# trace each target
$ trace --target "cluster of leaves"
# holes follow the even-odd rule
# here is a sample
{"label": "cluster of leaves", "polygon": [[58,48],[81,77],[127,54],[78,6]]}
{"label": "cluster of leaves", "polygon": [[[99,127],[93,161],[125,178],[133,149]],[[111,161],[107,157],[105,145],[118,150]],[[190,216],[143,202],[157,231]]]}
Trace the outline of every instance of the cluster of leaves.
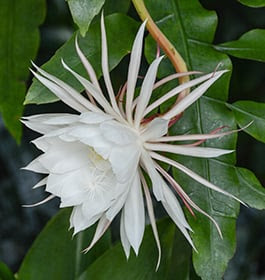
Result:
{"label": "cluster of leaves", "polygon": [[[211,222],[203,216],[196,214],[196,219],[187,213],[188,219],[194,231],[192,238],[199,253],[193,252],[171,222],[165,219],[158,224],[161,239],[163,256],[159,272],[154,272],[157,254],[150,227],[147,228],[139,257],[132,256],[127,263],[120,244],[112,245],[110,233],[106,235],[87,256],[79,253],[86,246],[93,232],[93,228],[82,233],[72,240],[71,234],[68,230],[69,210],[60,211],[48,224],[37,239],[26,256],[17,275],[18,279],[24,280],[39,279],[126,279],[145,279],[203,279],[208,280],[221,279],[229,261],[234,253],[236,244],[235,235],[236,220],[239,210],[239,203],[204,188],[176,170],[172,170],[175,178],[198,205],[217,220],[225,238],[221,239]],[[223,68],[233,69],[229,56],[265,62],[265,30],[257,29],[245,33],[238,40],[216,45],[212,44],[218,20],[215,12],[204,9],[198,0],[182,0],[164,1],[145,0],[147,9],[160,28],[181,54],[190,69],[207,72],[212,71],[220,61]],[[0,110],[6,125],[13,136],[19,141],[21,134],[21,130],[18,120],[21,116],[23,95],[26,90],[25,83],[28,73],[29,60],[35,57],[38,46],[39,37],[37,27],[43,21],[45,6],[44,0],[32,1],[25,6],[14,0],[5,2],[0,10],[1,17],[0,36],[9,39],[1,41],[0,55],[4,58],[0,62]],[[130,5],[130,1],[103,0],[99,1],[67,0],[74,22],[78,25],[80,32],[80,46],[94,67],[99,79],[101,75],[100,62],[100,28],[98,18],[99,11],[104,8],[109,48],[110,70],[114,69],[129,52],[135,35],[140,22],[127,15]],[[191,133],[207,133],[220,126],[243,127],[252,121],[255,122],[244,130],[257,140],[265,143],[265,104],[251,101],[237,101],[231,105],[227,103],[231,72],[219,81],[193,106],[188,110],[172,129],[172,133],[178,134]],[[176,160],[183,163],[207,179],[237,196],[250,206],[259,209],[265,209],[265,190],[251,171],[235,166],[235,154],[216,159],[192,159],[175,155]],[[75,33],[42,68],[72,85],[81,92],[83,87],[70,75],[63,70],[60,60],[64,59],[70,67],[82,75],[86,74],[75,52],[74,43]],[[41,104],[54,102],[58,99],[35,79],[27,92],[25,104]],[[216,140],[207,141],[207,146],[235,149],[237,137],[235,134]],[[148,62],[152,61],[156,52],[156,42],[148,35],[145,40],[145,56]],[[173,71],[170,61],[164,59],[159,71],[160,78]],[[239,0],[242,4],[257,7],[265,6],[265,0]],[[14,279],[12,274],[4,264],[0,264],[0,276],[4,279]],[[11,27],[14,29],[12,38],[7,35]]]}

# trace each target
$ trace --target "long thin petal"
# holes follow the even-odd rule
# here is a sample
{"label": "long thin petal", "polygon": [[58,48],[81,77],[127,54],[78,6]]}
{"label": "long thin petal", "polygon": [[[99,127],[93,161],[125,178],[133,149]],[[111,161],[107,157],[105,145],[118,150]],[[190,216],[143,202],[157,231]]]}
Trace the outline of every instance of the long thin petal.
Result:
{"label": "long thin petal", "polygon": [[160,80],[154,84],[153,90],[159,87],[168,82],[178,78],[187,76],[195,74],[202,74],[202,72],[196,71],[191,71],[187,72],[175,73],[174,74],[167,76],[164,78]]}
{"label": "long thin petal", "polygon": [[200,98],[215,81],[220,78],[223,74],[227,72],[227,70],[222,70],[224,71],[219,71],[214,74],[213,74],[212,78],[211,78],[198,87],[189,94],[178,103],[164,115],[163,114],[163,118],[168,119],[170,119],[174,117],[182,112],[192,104]]}
{"label": "long thin petal", "polygon": [[150,221],[154,236],[157,245],[158,251],[158,258],[157,262],[156,271],[158,270],[160,264],[161,258],[161,247],[158,232],[156,224],[156,221],[153,207],[152,200],[147,184],[142,172],[140,171],[140,177],[144,191],[146,199],[146,204]]}
{"label": "long thin petal", "polygon": [[104,216],[102,216],[99,221],[97,226],[96,231],[92,240],[90,244],[87,248],[83,250],[84,253],[88,253],[88,251],[92,248],[105,232],[108,228],[111,222]]}
{"label": "long thin petal", "polygon": [[160,138],[152,139],[152,142],[165,142],[180,141],[199,140],[204,140],[213,139],[221,137],[235,133],[241,131],[245,129],[253,123],[253,121],[247,125],[239,129],[232,130],[221,133],[211,134],[189,134],[185,135],[169,136],[162,137]]}
{"label": "long thin petal", "polygon": [[162,202],[163,206],[169,215],[176,225],[180,230],[190,244],[196,252],[197,250],[194,244],[193,243],[191,238],[187,230],[179,221],[176,217],[176,216],[169,204],[165,202]]}
{"label": "long thin petal", "polygon": [[149,150],[156,151],[170,152],[171,153],[185,155],[196,157],[209,158],[215,157],[219,157],[219,156],[234,152],[234,150],[229,150],[213,148],[205,147],[191,147],[183,145],[177,145],[163,144],[145,143],[145,148]]}
{"label": "long thin petal", "polygon": [[112,108],[108,102],[102,94],[95,88],[93,84],[83,77],[74,71],[62,60],[62,64],[64,68],[70,72],[85,88],[96,100],[104,109],[107,112],[112,115],[113,115],[114,112]]}
{"label": "long thin petal", "polygon": [[171,218],[175,221],[176,221],[184,227],[191,231],[192,231],[191,227],[189,226],[188,222],[187,222],[181,207],[176,197],[172,192],[169,187],[165,184],[163,191],[165,199],[165,201],[161,203],[169,205],[167,207],[170,212]]}
{"label": "long thin petal", "polygon": [[48,125],[40,122],[36,122],[31,120],[21,120],[22,123],[32,130],[40,133],[43,134],[48,133],[46,132],[52,131],[59,128],[57,125],[57,127],[52,125]]}
{"label": "long thin petal", "polygon": [[162,167],[157,164],[156,163],[156,167],[159,171],[164,177],[178,193],[180,193],[182,197],[186,200],[189,205],[204,215],[211,220],[214,224],[221,238],[223,238],[222,235],[222,233],[218,224],[215,220],[198,206],[194,203],[184,191],[178,183],[165,171]]}
{"label": "long thin petal", "polygon": [[167,158],[159,154],[152,152],[150,154],[151,157],[160,161],[162,161],[171,165],[175,167],[183,172],[189,176],[196,181],[209,188],[213,190],[228,196],[231,197],[236,200],[242,204],[246,206],[246,204],[242,201],[233,195],[218,187],[205,179],[192,171],[186,167],[179,163],[173,160]]}
{"label": "long thin petal", "polygon": [[110,100],[113,108],[116,113],[120,114],[119,108],[118,108],[113,89],[109,73],[108,56],[107,42],[105,26],[103,12],[101,15],[101,46],[102,62],[101,60],[102,66],[102,70],[103,76]]}
{"label": "long thin petal", "polygon": [[101,92],[101,89],[99,84],[97,78],[96,74],[92,66],[83,53],[80,48],[78,42],[77,36],[76,35],[75,41],[75,45],[77,53],[80,59],[88,74],[93,85]]}
{"label": "long thin petal", "polygon": [[40,187],[46,185],[48,178],[49,177],[45,177],[32,187],[32,189],[35,189]]}
{"label": "long thin petal", "polygon": [[142,119],[144,115],[144,112],[149,101],[151,96],[158,68],[158,67],[160,63],[163,58],[163,56],[154,60],[150,66],[147,72],[142,85],[135,113],[134,122],[135,127],[138,128]]}
{"label": "long thin petal", "polygon": [[207,74],[198,78],[196,78],[178,86],[174,88],[154,102],[149,106],[146,109],[144,113],[144,115],[146,115],[154,109],[159,106],[166,101],[171,98],[175,96],[184,90],[185,90],[201,83],[209,79],[213,76],[214,73],[210,73],[208,74]]}
{"label": "long thin petal", "polygon": [[83,104],[78,103],[75,99],[70,96],[69,95],[66,91],[56,84],[45,78],[36,73],[32,70],[31,69],[32,74],[46,87],[51,91],[61,100],[70,107],[79,112],[83,112],[87,111],[87,108],[82,105]]}
{"label": "long thin petal", "polygon": [[164,182],[160,175],[157,171],[154,165],[153,159],[150,156],[146,151],[142,151],[141,158],[141,165],[147,173],[149,176],[152,182],[152,186],[154,195],[157,201],[159,201],[164,200],[163,189]]}
{"label": "long thin petal", "polygon": [[125,228],[124,211],[123,209],[120,220],[120,236],[122,245],[127,259],[129,258],[130,252],[130,243],[127,236]]}
{"label": "long thin petal", "polygon": [[130,62],[128,72],[127,84],[126,101],[126,113],[127,119],[131,124],[132,122],[132,103],[134,96],[136,83],[137,81],[140,64],[141,60],[143,39],[146,22],[147,21],[143,22],[140,28],[139,29],[134,41],[130,58]]}
{"label": "long thin petal", "polygon": [[[38,71],[42,76],[48,79],[56,84],[61,88],[65,91],[64,92],[68,97],[68,98],[72,99],[77,103],[81,105],[82,107],[86,108],[86,110],[82,110],[82,112],[89,110],[93,111],[94,112],[99,112],[101,111],[98,107],[94,105],[85,98],[77,91],[66,83],[54,76],[48,73],[33,63],[32,62],[33,65]],[[60,99],[62,98],[58,96]]]}
{"label": "long thin petal", "polygon": [[126,234],[129,242],[132,247],[138,256],[138,251],[143,237],[145,226],[145,220],[144,205],[142,192],[141,188],[141,184],[138,171],[135,173],[134,179],[129,191],[127,199],[124,206],[124,225]]}
{"label": "long thin petal", "polygon": [[36,158],[32,161],[26,166],[21,168],[21,169],[35,172],[38,173],[47,174],[50,172],[40,163],[39,159],[40,161],[41,156],[40,156]]}
{"label": "long thin petal", "polygon": [[49,195],[49,196],[41,201],[34,204],[26,205],[22,205],[22,207],[26,208],[38,206],[43,204],[56,197],[54,196],[56,195]]}

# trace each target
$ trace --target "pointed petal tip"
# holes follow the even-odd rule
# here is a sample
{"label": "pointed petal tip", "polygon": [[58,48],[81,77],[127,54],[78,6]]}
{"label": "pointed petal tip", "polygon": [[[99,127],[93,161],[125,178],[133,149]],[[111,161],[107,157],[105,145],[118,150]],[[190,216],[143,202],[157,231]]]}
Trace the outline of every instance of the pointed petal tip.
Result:
{"label": "pointed petal tip", "polygon": [[80,49],[78,41],[78,34],[76,34],[75,39],[75,47],[78,53],[80,50]]}
{"label": "pointed petal tip", "polygon": [[43,200],[38,202],[34,204],[24,205],[21,206],[24,208],[29,208],[41,205],[45,203],[54,198],[55,198],[55,195],[50,195],[44,199]]}
{"label": "pointed petal tip", "polygon": [[[124,251],[126,258],[127,262],[129,260],[130,254],[130,248],[128,252],[126,252]],[[137,256],[137,255],[136,254],[136,256]]]}
{"label": "pointed petal tip", "polygon": [[29,68],[30,72],[36,77],[36,72],[31,68]]}
{"label": "pointed petal tip", "polygon": [[65,68],[66,65],[67,67],[66,63],[65,63],[63,58],[60,59],[63,66]]}

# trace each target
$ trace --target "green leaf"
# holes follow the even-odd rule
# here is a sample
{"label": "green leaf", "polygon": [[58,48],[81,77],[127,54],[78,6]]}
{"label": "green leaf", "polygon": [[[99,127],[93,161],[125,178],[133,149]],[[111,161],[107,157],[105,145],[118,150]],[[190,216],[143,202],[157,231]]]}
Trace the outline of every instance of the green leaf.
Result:
{"label": "green leaf", "polygon": [[124,0],[120,1],[114,0],[105,0],[104,9],[104,14],[107,15],[115,13],[122,13],[126,14],[128,12],[130,5],[131,0]]}
{"label": "green leaf", "polygon": [[228,42],[215,46],[216,49],[220,51],[239,58],[254,60],[258,61],[265,62],[265,47],[264,49],[265,41],[265,30],[263,29],[256,29],[249,31],[241,36],[239,39],[234,41]]}
{"label": "green leaf", "polygon": [[[239,209],[239,203],[225,196],[212,191],[191,179],[177,170],[173,170],[174,177],[197,204],[210,215],[217,220],[223,233],[224,239],[221,239],[215,227],[209,219],[197,213],[195,218],[188,214],[189,221],[194,231],[192,238],[199,253],[193,252],[193,262],[196,273],[204,280],[221,279],[226,269],[228,262],[234,254],[236,243],[235,235],[236,219]],[[227,56],[214,49],[212,44],[217,24],[217,18],[214,12],[203,9],[198,0],[184,1],[186,0],[159,1],[147,0],[145,2],[151,15],[164,33],[182,55],[188,66],[189,70],[198,70],[206,72],[213,71],[220,61],[225,69],[231,69],[231,62]],[[235,127],[234,115],[226,109],[225,102],[227,100],[230,74],[226,74],[213,86],[207,91],[206,95],[195,104],[185,111],[184,115],[171,130],[171,134],[202,133],[208,133],[217,128],[227,124],[231,128]],[[238,194],[238,176],[228,168],[224,168],[221,163],[224,162],[233,166],[235,162],[235,154],[221,157],[216,163],[211,160],[180,156],[172,156],[172,157],[203,177],[222,188],[234,194]],[[230,149],[235,149],[236,143],[236,133],[216,140],[208,140],[204,145],[211,147]],[[156,56],[156,45],[152,38],[148,37],[146,41],[146,56],[149,62]],[[160,70],[160,76],[169,75],[170,61],[165,61]]]}
{"label": "green leaf", "polygon": [[171,221],[165,219],[157,223],[162,249],[162,257],[160,266],[157,272],[155,271],[158,255],[157,248],[154,240],[152,231],[150,226],[147,227],[145,233],[144,238],[137,258],[131,251],[131,255],[128,261],[127,261],[124,253],[121,244],[119,243],[107,251],[90,266],[88,268],[77,280],[86,280],[90,279],[105,280],[111,279],[120,280],[138,280],[142,279],[149,280],[163,279],[166,280],[175,279],[176,275],[178,275],[178,279],[188,279],[189,271],[189,254],[185,254],[183,253],[191,250],[183,238],[180,233],[176,232],[176,228]]}
{"label": "green leaf", "polygon": [[265,0],[237,0],[241,3],[247,6],[252,7],[258,8],[259,7],[264,7],[265,5]]}
{"label": "green leaf", "polygon": [[90,24],[92,20],[100,11],[105,1],[106,0],[88,0],[90,1],[84,0],[67,0],[72,16],[74,21],[78,26],[80,30],[81,35],[84,36],[88,30]]}
{"label": "green leaf", "polygon": [[[121,14],[113,14],[106,17],[105,20],[107,32],[109,57],[109,65],[111,71],[120,62],[123,57],[129,53],[139,24],[129,17]],[[75,35],[73,35],[71,39],[64,44],[47,63],[43,65],[43,69],[61,79],[65,81],[76,89],[82,91],[83,87],[77,82],[75,78],[64,69],[61,64],[61,58],[63,58],[70,67],[82,75],[87,76],[86,72],[82,65],[80,60],[77,55],[75,50],[74,43]],[[101,75],[100,27],[98,22],[90,26],[89,30],[84,38],[79,38],[80,47],[93,66],[99,78]],[[54,102],[59,99],[40,83],[35,78],[30,88],[26,97],[25,104],[33,103],[38,104]]]}
{"label": "green leaf", "polygon": [[71,280],[75,279],[84,271],[86,267],[99,257],[110,245],[110,234],[106,233],[92,250],[88,254],[84,254],[80,251],[86,247],[87,247],[94,233],[95,227],[92,227],[72,238],[72,233],[69,229],[69,223],[70,209],[63,209],[55,217],[51,219],[35,241],[26,256],[19,270],[18,275],[18,280],[48,280],[59,280],[57,279]]}
{"label": "green leaf", "polygon": [[12,272],[8,267],[7,265],[0,261],[0,280],[15,280],[15,278]]}
{"label": "green leaf", "polygon": [[265,188],[261,185],[259,181],[254,174],[254,173],[247,169],[243,168],[237,168],[236,170],[240,184],[238,197],[240,198],[250,206],[257,209],[265,209]]}
{"label": "green leaf", "polygon": [[265,143],[265,103],[262,103],[250,101],[238,101],[232,104],[227,104],[228,107],[234,112],[236,120],[239,126],[242,127],[246,126],[248,124],[253,121],[253,123],[248,127],[244,129],[245,132],[249,134],[256,139],[264,143]]}
{"label": "green leaf", "polygon": [[30,60],[35,58],[39,44],[39,35],[38,26],[43,22],[45,15],[45,0],[30,0],[26,1],[15,0],[1,1],[0,4],[0,110],[5,124],[10,132],[16,140],[19,143],[22,131],[20,120],[23,110],[23,101],[26,88],[25,82],[27,81],[29,74],[28,68],[30,64]]}
{"label": "green leaf", "polygon": [[[220,227],[223,235],[223,240],[219,235],[216,228],[210,220],[197,212],[195,213],[196,217],[188,215],[188,219],[191,226],[194,231],[192,238],[199,253],[194,252],[193,257],[194,266],[197,273],[203,279],[221,279],[226,269],[228,262],[234,254],[236,245],[235,235],[236,219],[239,209],[239,204],[231,198],[210,190],[174,168],[173,173],[176,180],[188,194],[192,200],[211,216],[216,220]],[[180,134],[202,132],[204,133],[212,131],[214,128],[229,124],[229,126],[234,127],[235,123],[233,116],[225,107],[223,103],[217,103],[213,98],[203,97],[197,104],[186,111],[183,118],[178,122],[174,128],[175,134]],[[211,159],[207,160],[181,156],[174,156],[174,159],[221,188],[235,195],[238,195],[238,179],[233,169],[229,168],[235,164],[233,154],[216,160]],[[229,135],[216,140],[208,140],[205,146],[232,149],[235,147],[236,135]]]}

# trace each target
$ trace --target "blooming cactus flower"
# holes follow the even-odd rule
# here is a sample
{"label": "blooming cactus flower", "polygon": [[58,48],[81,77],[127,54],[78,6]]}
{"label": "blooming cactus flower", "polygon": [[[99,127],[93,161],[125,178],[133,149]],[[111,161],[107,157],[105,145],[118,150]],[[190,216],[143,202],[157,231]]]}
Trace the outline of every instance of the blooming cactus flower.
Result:
{"label": "blooming cactus flower", "polygon": [[[76,73],[62,61],[63,67],[73,75],[84,87],[89,97],[85,98],[71,86],[36,66],[38,73],[32,71],[35,77],[65,103],[76,110],[79,114],[44,114],[25,117],[23,122],[30,128],[44,135],[32,141],[43,153],[29,164],[25,169],[48,175],[33,188],[46,185],[46,191],[52,194],[47,199],[35,205],[45,202],[56,196],[61,200],[60,207],[73,207],[70,222],[75,234],[89,227],[98,221],[97,228],[93,239],[86,251],[90,249],[104,233],[116,215],[121,211],[120,231],[121,241],[127,258],[132,247],[137,255],[144,233],[145,219],[144,196],[146,201],[147,209],[160,255],[160,246],[150,192],[144,176],[150,178],[155,199],[161,202],[168,214],[192,246],[195,248],[189,235],[190,228],[174,191],[191,212],[193,208],[211,219],[221,234],[220,230],[216,222],[193,202],[176,181],[158,163],[163,162],[180,170],[204,186],[228,196],[238,199],[177,162],[166,157],[163,152],[203,158],[217,157],[234,151],[191,145],[176,145],[176,141],[212,139],[226,135],[232,132],[168,136],[168,129],[177,116],[191,105],[218,79],[227,71],[219,71],[204,75],[174,88],[151,104],[150,99],[153,89],[175,78],[193,73],[182,73],[173,75],[156,82],[157,69],[163,57],[159,57],[152,62],[144,78],[139,95],[135,98],[135,91],[141,59],[145,22],[141,25],[134,42],[131,55],[126,86],[121,91],[117,98],[114,93],[109,73],[107,44],[103,16],[101,23],[102,49],[102,71],[108,97],[105,97],[92,67],[80,49],[76,39],[76,51],[89,76],[89,80]],[[166,101],[183,91],[199,84],[199,86],[168,110],[165,114],[151,117],[149,113]],[[119,100],[126,95],[126,102]]]}

